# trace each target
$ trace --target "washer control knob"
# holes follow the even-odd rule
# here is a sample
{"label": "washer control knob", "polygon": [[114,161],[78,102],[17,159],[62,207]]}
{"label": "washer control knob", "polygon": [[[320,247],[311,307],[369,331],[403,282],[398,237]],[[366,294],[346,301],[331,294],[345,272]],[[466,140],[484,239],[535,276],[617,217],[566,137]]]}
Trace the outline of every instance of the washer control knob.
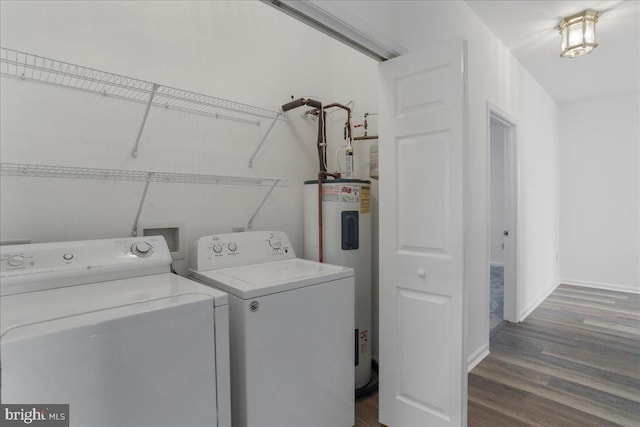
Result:
{"label": "washer control knob", "polygon": [[220,254],[222,251],[222,246],[219,244],[214,244],[213,249],[214,252],[218,254]]}
{"label": "washer control knob", "polygon": [[24,262],[24,257],[21,255],[12,255],[14,256],[10,256],[7,261],[10,266],[15,266],[13,267],[21,266]]}
{"label": "washer control knob", "polygon": [[145,257],[149,255],[152,251],[152,247],[149,243],[142,241],[141,242],[137,242],[133,244],[131,248],[131,252],[137,256],[141,257]]}
{"label": "washer control knob", "polygon": [[234,252],[237,250],[237,245],[234,243],[229,243],[228,246],[229,251]]}
{"label": "washer control knob", "polygon": [[74,257],[75,256],[71,253],[66,253],[63,255],[63,259],[68,261],[73,259]]}
{"label": "washer control knob", "polygon": [[269,240],[269,245],[274,249],[280,249],[282,245],[282,243],[279,237],[278,238],[277,236],[270,239]]}

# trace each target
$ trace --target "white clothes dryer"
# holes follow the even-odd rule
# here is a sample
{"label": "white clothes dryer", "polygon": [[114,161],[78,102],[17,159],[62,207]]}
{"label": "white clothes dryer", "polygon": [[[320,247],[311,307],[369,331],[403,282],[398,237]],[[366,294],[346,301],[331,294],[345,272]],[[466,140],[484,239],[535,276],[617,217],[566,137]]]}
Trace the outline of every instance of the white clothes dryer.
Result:
{"label": "white clothes dryer", "polygon": [[228,310],[226,294],[170,272],[171,256],[163,237],[147,237],[11,246],[1,247],[0,303],[1,307],[0,357],[1,371],[0,396],[3,404],[69,404],[70,426],[230,426],[230,408]]}
{"label": "white clothes dryer", "polygon": [[202,237],[196,243],[189,274],[194,278],[229,294],[231,361],[232,416],[235,427],[350,427],[354,425],[354,278],[352,269],[297,258],[288,238],[284,232],[243,232]]}

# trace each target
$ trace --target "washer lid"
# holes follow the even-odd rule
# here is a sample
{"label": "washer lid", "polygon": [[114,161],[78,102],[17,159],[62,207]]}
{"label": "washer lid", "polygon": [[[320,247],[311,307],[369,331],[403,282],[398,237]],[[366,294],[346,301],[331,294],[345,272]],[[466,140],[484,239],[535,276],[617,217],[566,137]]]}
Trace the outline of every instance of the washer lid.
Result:
{"label": "washer lid", "polygon": [[354,276],[354,269],[296,258],[287,260],[254,264],[244,266],[197,272],[190,269],[189,274],[198,279],[242,299],[248,299],[318,284]]}
{"label": "washer lid", "polygon": [[[179,305],[182,300],[187,301],[182,296],[203,296],[211,299],[215,306],[227,305],[227,295],[220,291],[171,273],[155,275],[61,288],[4,296],[0,298],[0,338],[9,331],[16,328],[56,319],[60,319],[122,307],[130,306],[127,312],[148,310],[152,306],[157,308],[157,304]],[[158,303],[149,305],[141,304],[154,301]]]}

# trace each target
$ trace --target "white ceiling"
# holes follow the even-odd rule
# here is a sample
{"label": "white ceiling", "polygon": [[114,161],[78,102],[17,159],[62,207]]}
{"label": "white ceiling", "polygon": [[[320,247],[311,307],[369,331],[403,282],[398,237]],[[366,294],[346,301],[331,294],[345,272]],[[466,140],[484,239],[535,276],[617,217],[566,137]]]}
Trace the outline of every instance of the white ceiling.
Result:
{"label": "white ceiling", "polygon": [[[566,1],[504,0],[467,0],[466,2],[482,20],[559,104],[640,90],[640,0],[583,1],[577,0]],[[598,46],[590,55],[574,58],[560,58],[560,37],[556,28],[562,18],[581,12],[586,9],[591,9],[601,13],[596,28]]]}

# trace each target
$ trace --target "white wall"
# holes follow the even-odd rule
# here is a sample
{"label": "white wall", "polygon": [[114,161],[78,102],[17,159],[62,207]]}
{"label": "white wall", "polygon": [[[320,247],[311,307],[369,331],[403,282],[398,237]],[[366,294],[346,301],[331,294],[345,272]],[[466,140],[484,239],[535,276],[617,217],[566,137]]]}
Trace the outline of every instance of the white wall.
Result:
{"label": "white wall", "polygon": [[[1,34],[2,46],[163,84],[276,110],[292,96],[313,96],[325,102],[358,99],[360,91],[371,97],[369,85],[375,75],[375,63],[260,2],[1,2]],[[316,176],[315,123],[295,116],[276,124],[250,169],[246,164],[271,122],[256,126],[152,107],[143,136],[138,159],[129,156],[144,112],[144,105],[64,88],[2,76],[0,155],[3,162],[228,175],[288,178],[288,187],[275,189],[254,222],[254,230],[281,229],[288,233],[296,251],[302,255],[302,181]],[[2,239],[29,238],[36,242],[105,238],[129,235],[142,191],[143,183],[85,180],[2,177],[0,223]],[[140,221],[174,220],[184,223],[188,253],[192,242],[201,235],[231,231],[232,226],[245,225],[267,191],[266,187],[152,183]],[[334,67],[335,58],[349,62],[349,69]],[[174,265],[180,274],[185,272],[188,259]],[[355,85],[359,75],[363,86]]]}
{"label": "white wall", "polygon": [[490,252],[489,247],[490,210],[489,199],[490,180],[487,102],[491,103],[517,120],[517,133],[520,197],[518,235],[519,294],[517,312],[524,317],[557,285],[557,148],[558,140],[557,107],[552,99],[463,1],[380,1],[364,3],[352,0],[339,2],[322,1],[317,2],[338,17],[374,39],[382,41],[402,52],[418,51],[427,45],[454,38],[463,38],[468,41],[469,61],[469,128],[466,212],[466,332],[466,350],[471,364],[488,351],[489,335],[489,312],[488,305]]}
{"label": "white wall", "polygon": [[534,79],[528,78],[523,81],[522,94],[523,102],[520,110],[517,114],[519,118],[517,136],[519,178],[518,235],[518,296],[518,314],[521,321],[525,318],[553,291],[558,282],[558,146],[559,129],[557,105]]}
{"label": "white wall", "polygon": [[640,292],[640,158],[640,98],[638,92],[563,105],[560,109],[560,281],[635,292]]}
{"label": "white wall", "polygon": [[491,194],[491,234],[490,238],[491,242],[490,255],[491,265],[504,266],[504,241],[503,233],[506,229],[505,224],[505,128],[499,124],[495,124],[491,123],[490,130],[490,142]]}

